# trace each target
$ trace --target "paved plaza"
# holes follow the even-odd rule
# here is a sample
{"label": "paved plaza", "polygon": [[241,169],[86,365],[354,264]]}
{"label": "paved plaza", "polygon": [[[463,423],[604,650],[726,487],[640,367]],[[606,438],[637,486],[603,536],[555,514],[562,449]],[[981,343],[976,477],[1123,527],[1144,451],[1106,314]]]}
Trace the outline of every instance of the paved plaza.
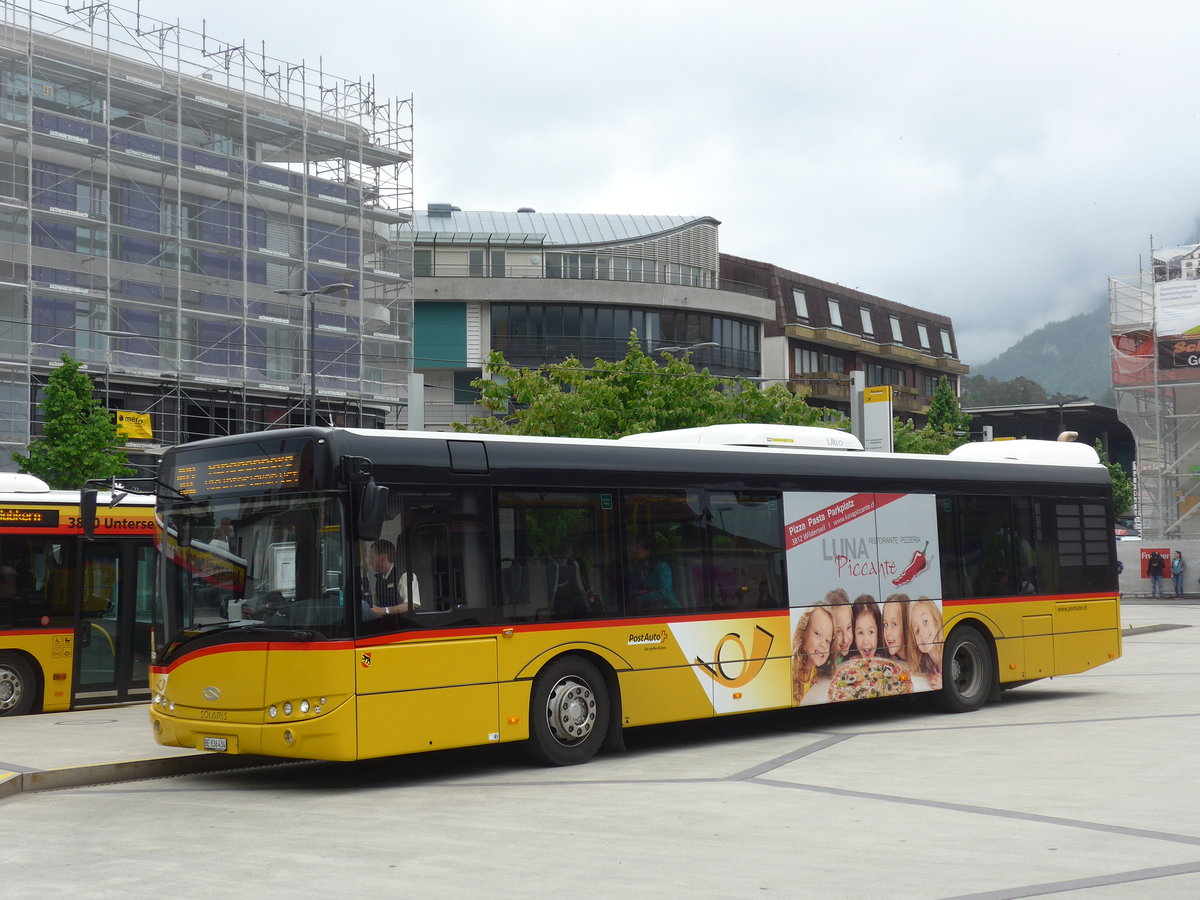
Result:
{"label": "paved plaza", "polygon": [[361,897],[364,893],[411,897],[859,897],[1200,897],[1200,711],[1193,688],[1200,673],[1200,603],[1152,604],[1135,600],[1124,606],[1125,656],[1095,671],[1025,686],[971,715],[943,715],[922,700],[889,701],[629,731],[626,751],[578,767],[549,769],[529,767],[517,748],[495,747],[348,764],[300,763],[96,784],[90,781],[151,775],[233,762],[228,758],[165,750],[151,743],[144,708],[127,707],[5,720],[0,726],[0,770],[9,770],[7,798],[0,800],[0,865],[7,899],[63,894],[105,897],[155,890],[182,896],[243,897],[252,890],[285,891],[297,897]]}

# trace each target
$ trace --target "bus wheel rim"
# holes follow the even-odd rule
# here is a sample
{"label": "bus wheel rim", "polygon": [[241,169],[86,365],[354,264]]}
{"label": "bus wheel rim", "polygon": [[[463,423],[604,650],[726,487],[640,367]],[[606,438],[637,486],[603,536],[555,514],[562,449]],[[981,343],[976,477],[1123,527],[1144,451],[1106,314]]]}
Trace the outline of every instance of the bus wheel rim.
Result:
{"label": "bus wheel rim", "polygon": [[594,693],[588,684],[576,675],[562,677],[549,691],[546,712],[549,728],[556,741],[564,745],[573,745],[587,739],[596,723],[597,705]]}
{"label": "bus wheel rim", "polygon": [[21,700],[21,682],[9,668],[0,668],[0,711],[5,711],[14,707]]}
{"label": "bus wheel rim", "polygon": [[972,696],[978,689],[978,685],[981,675],[981,662],[978,649],[972,643],[964,643],[958,647],[953,660],[953,666],[952,677],[955,688],[961,696]]}

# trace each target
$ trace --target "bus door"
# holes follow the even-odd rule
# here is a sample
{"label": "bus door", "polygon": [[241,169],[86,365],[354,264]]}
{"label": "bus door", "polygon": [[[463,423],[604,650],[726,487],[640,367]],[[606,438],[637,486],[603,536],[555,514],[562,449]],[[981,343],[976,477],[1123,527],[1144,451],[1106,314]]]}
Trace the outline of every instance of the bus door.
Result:
{"label": "bus door", "polygon": [[124,701],[149,696],[148,671],[153,609],[154,550],[150,540],[84,541],[80,574],[81,582],[77,609],[78,623],[74,705]]}
{"label": "bus door", "polygon": [[[365,598],[360,603],[362,635],[374,638],[361,648],[356,672],[359,712],[359,756],[365,757],[476,745],[499,739],[496,635],[479,633],[478,626],[491,620],[491,534],[486,525],[486,500],[480,492],[470,490],[407,492],[393,490],[390,517],[385,523],[380,541],[359,544]],[[402,639],[389,640],[383,635],[406,633]],[[391,612],[381,615],[372,611],[386,607]]]}

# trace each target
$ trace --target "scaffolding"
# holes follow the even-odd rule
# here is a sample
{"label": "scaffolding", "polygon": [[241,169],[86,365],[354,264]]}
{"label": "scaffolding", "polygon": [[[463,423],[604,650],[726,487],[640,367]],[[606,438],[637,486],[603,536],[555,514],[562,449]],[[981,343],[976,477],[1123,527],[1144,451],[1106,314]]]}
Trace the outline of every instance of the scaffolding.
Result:
{"label": "scaffolding", "polygon": [[1175,338],[1164,342],[1158,336],[1153,269],[1145,269],[1134,275],[1109,278],[1112,373],[1118,416],[1132,431],[1137,446],[1134,476],[1137,526],[1145,538],[1157,539],[1200,538],[1200,409],[1200,368],[1180,367],[1174,364]]}
{"label": "scaffolding", "polygon": [[0,408],[2,449],[21,449],[37,434],[36,399],[47,375],[66,352],[94,376],[109,407],[152,414],[154,446],[213,435],[304,423],[314,406],[319,422],[384,426],[398,421],[412,367],[412,100],[380,95],[374,77],[345,78],[326,72],[324,60],[285,62],[255,48],[156,20],[109,2],[73,3],[0,0]]}

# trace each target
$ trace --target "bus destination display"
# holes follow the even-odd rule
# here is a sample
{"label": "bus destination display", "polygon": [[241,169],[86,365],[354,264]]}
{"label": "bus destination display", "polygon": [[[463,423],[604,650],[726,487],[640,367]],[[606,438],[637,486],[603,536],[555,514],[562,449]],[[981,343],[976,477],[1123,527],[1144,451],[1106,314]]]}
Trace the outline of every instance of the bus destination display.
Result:
{"label": "bus destination display", "polygon": [[6,506],[0,508],[0,527],[20,529],[27,528],[57,528],[59,524],[59,510],[52,508],[44,508],[25,506]]}
{"label": "bus destination display", "polygon": [[184,495],[216,495],[228,492],[264,491],[293,489],[299,486],[299,455],[293,453],[217,460],[177,466],[174,486]]}

